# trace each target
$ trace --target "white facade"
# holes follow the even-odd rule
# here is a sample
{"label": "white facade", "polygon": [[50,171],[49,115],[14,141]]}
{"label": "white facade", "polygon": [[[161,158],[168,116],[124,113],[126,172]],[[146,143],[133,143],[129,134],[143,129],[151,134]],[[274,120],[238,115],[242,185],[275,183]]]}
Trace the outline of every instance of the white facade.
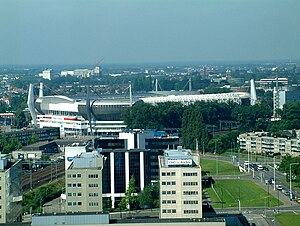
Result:
{"label": "white facade", "polygon": [[180,147],[176,150],[165,150],[164,156],[159,156],[160,177],[160,218],[202,218],[202,191],[201,176],[200,157],[191,153],[190,150],[185,150]]}
{"label": "white facade", "polygon": [[154,97],[150,97],[140,98],[146,103],[155,104],[159,103],[168,102],[180,102],[186,104],[191,104],[198,101],[203,101],[207,102],[212,101],[216,101],[221,103],[226,102],[224,103],[229,102],[231,101],[240,104],[243,97],[244,98],[249,98],[249,93],[237,92],[233,92],[229,93],[209,94],[189,95],[173,95]]}

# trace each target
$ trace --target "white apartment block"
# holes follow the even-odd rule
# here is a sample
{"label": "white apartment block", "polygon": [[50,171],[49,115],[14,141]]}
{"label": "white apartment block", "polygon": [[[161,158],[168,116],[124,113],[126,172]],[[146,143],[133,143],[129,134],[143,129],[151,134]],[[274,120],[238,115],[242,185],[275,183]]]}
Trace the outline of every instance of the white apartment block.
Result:
{"label": "white apartment block", "polygon": [[240,134],[238,138],[237,139],[240,146],[240,150],[242,151],[246,151],[253,152],[260,154],[273,153],[279,153],[283,155],[289,154],[293,156],[299,156],[300,154],[300,140],[298,139],[291,139],[280,137],[272,137],[270,133],[262,132],[252,132],[248,133]]}
{"label": "white apartment block", "polygon": [[176,149],[164,151],[164,156],[159,156],[160,178],[160,218],[202,218],[202,195],[201,174],[200,159],[199,155],[192,154],[190,150],[186,150],[179,146],[177,150]]}
{"label": "white apartment block", "polygon": [[66,172],[66,212],[100,212],[103,210],[102,203],[102,178],[103,160],[103,156],[94,151],[93,152],[82,153],[79,157],[75,157],[72,163],[69,167]]}

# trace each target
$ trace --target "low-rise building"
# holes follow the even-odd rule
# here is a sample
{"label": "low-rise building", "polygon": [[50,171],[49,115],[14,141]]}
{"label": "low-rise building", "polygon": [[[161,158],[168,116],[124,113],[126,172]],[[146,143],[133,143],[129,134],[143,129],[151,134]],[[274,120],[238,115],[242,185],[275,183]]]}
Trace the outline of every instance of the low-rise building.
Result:
{"label": "low-rise building", "polygon": [[295,139],[280,137],[273,137],[270,133],[262,132],[252,132],[248,133],[240,134],[238,138],[237,138],[240,148],[241,151],[245,151],[254,152],[260,154],[265,154],[272,153],[274,154],[279,153],[283,155],[289,154],[293,156],[299,156],[300,154],[300,141],[299,139]]}

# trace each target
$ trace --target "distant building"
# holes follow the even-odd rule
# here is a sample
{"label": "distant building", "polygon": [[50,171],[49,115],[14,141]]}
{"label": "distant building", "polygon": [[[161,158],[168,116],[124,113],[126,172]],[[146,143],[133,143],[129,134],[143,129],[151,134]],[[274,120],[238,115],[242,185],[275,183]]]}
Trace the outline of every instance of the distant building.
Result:
{"label": "distant building", "polygon": [[238,141],[240,148],[241,151],[246,151],[253,152],[261,154],[276,154],[280,153],[282,155],[291,154],[289,155],[295,156],[299,156],[300,154],[300,141],[297,139],[292,139],[281,137],[273,137],[270,133],[262,132],[252,132],[248,133],[240,134],[238,138]]}
{"label": "distant building", "polygon": [[0,223],[6,223],[21,222],[23,210],[22,207],[22,166],[20,161],[11,162],[6,156],[0,154]]}
{"label": "distant building", "polygon": [[47,69],[43,71],[41,71],[43,72],[38,75],[44,79],[49,80],[53,79],[52,78],[52,74],[51,73],[52,69]]}
{"label": "distant building", "polygon": [[95,152],[91,152],[83,153],[78,157],[74,158],[70,166],[66,172],[66,212],[102,212],[102,178],[103,160],[103,156],[94,151]]}
{"label": "distant building", "polygon": [[177,149],[165,150],[163,156],[159,156],[160,180],[160,218],[202,218],[202,191],[201,178],[200,155],[192,154],[190,150],[183,149],[179,146]]}
{"label": "distant building", "polygon": [[[60,138],[60,135],[59,128],[41,128],[39,129],[32,129],[22,130],[4,133],[2,133],[2,136],[7,137],[5,138],[9,139],[13,137],[20,141],[23,145],[29,144],[28,143],[29,139],[30,139],[35,135],[37,139],[37,141],[49,141]],[[1,145],[1,141],[0,139],[0,143]]]}

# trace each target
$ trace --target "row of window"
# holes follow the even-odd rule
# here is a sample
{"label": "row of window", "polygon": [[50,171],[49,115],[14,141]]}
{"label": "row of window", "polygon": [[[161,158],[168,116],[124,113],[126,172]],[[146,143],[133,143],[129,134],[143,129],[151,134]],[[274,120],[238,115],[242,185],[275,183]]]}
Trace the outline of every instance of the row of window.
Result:
{"label": "row of window", "polygon": [[91,206],[99,206],[99,203],[97,202],[89,202],[88,205]]}
{"label": "row of window", "polygon": [[176,209],[162,209],[162,213],[176,213]]}
{"label": "row of window", "polygon": [[71,184],[73,183],[68,183],[67,186],[70,187],[81,187],[81,183],[75,183]]}
{"label": "row of window", "polygon": [[98,193],[89,193],[89,197],[98,197]]}
{"label": "row of window", "polygon": [[185,199],[184,204],[198,204],[198,200],[186,200]]}
{"label": "row of window", "polygon": [[176,182],[174,181],[164,181],[163,180],[162,185],[176,185]]}
{"label": "row of window", "polygon": [[[81,174],[67,174],[67,178],[81,178]],[[88,178],[98,178],[98,174],[90,174],[89,173]]]}
{"label": "row of window", "polygon": [[162,195],[171,194],[176,194],[176,191],[162,191]]}
{"label": "row of window", "polygon": [[184,171],[183,176],[196,176],[199,174],[196,172],[185,172]]}
{"label": "row of window", "polygon": [[184,214],[198,214],[198,210],[184,210]]}
{"label": "row of window", "polygon": [[198,184],[198,182],[183,182],[183,186],[197,186]]}
{"label": "row of window", "polygon": [[82,204],[82,202],[68,202],[68,206],[81,206]]}
{"label": "row of window", "polygon": [[162,176],[176,176],[176,173],[174,172],[162,172]]}
{"label": "row of window", "polygon": [[82,193],[68,193],[67,196],[70,197],[81,197],[82,195]]}
{"label": "row of window", "polygon": [[[198,191],[183,191],[183,195],[198,195]],[[166,195],[167,194],[168,195],[173,194],[171,195],[176,194],[176,191],[162,191],[162,195]]]}
{"label": "row of window", "polygon": [[198,195],[198,191],[183,191],[183,195]]}
{"label": "row of window", "polygon": [[162,204],[176,204],[176,200],[162,200]]}
{"label": "row of window", "polygon": [[89,187],[98,187],[98,184],[89,184]]}
{"label": "row of window", "polygon": [[81,174],[67,174],[67,178],[81,178]]}

